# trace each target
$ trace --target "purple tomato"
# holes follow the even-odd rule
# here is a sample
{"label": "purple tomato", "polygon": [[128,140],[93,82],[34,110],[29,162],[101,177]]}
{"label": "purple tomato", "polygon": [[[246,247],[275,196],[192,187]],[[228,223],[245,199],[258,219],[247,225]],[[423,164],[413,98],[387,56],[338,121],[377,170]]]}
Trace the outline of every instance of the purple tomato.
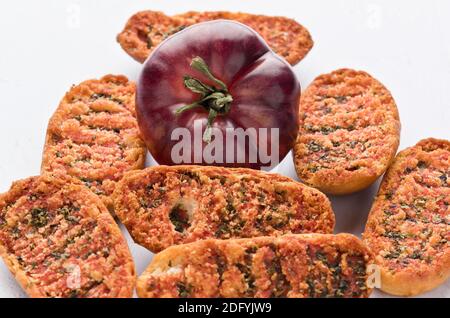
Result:
{"label": "purple tomato", "polygon": [[139,79],[137,91],[137,116],[140,129],[147,146],[152,155],[159,164],[196,164],[259,168],[266,166],[272,166],[283,159],[292,147],[298,132],[298,111],[300,95],[300,85],[290,65],[271,50],[262,38],[255,31],[240,23],[224,20],[219,20],[194,25],[181,31],[170,37],[158,46],[146,61]]}

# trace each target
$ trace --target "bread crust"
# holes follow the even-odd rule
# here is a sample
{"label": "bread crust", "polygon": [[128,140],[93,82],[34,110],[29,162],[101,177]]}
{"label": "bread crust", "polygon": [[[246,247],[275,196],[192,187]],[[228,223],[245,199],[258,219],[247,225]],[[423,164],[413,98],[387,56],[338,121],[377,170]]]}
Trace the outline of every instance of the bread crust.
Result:
{"label": "bread crust", "polygon": [[363,235],[364,241],[376,256],[376,261],[381,269],[381,290],[391,294],[401,296],[413,296],[431,290],[447,280],[450,275],[450,213],[449,209],[450,201],[450,142],[446,140],[441,140],[430,138],[421,141],[416,145],[400,152],[384,177],[368,218],[365,231]]}
{"label": "bread crust", "polygon": [[139,171],[128,172],[119,183],[113,195],[116,214],[129,231],[135,242],[154,252],[158,252],[172,245],[187,243],[203,239],[214,238],[226,239],[270,235],[275,236],[290,233],[333,233],[335,219],[330,203],[325,195],[314,189],[277,174],[267,173],[251,169],[195,166],[158,166]]}
{"label": "bread crust", "polygon": [[29,296],[39,298],[52,297],[132,297],[136,278],[133,260],[119,228],[100,199],[75,179],[68,176],[47,174],[38,177],[34,177],[14,182],[9,191],[0,195],[0,253],[10,271]]}
{"label": "bread crust", "polygon": [[368,297],[372,290],[368,284],[367,266],[373,262],[372,256],[360,240],[349,234],[332,235],[328,234],[294,234],[278,237],[265,237],[225,240],[205,240],[183,245],[173,246],[156,255],[147,269],[137,280],[137,295],[142,298],[155,297],[255,297],[259,298],[274,297]]}
{"label": "bread crust", "polygon": [[41,171],[66,173],[81,180],[84,184],[100,197],[111,212],[113,208],[112,200],[110,196],[114,190],[116,182],[120,180],[126,171],[144,168],[145,163],[146,147],[140,136],[135,113],[135,84],[123,76],[107,75],[100,79],[89,80],[71,88],[60,103],[48,124],[42,162]]}
{"label": "bread crust", "polygon": [[155,11],[143,11],[135,14],[128,21],[123,31],[117,36],[117,40],[123,49],[138,62],[143,63],[157,45],[161,43],[164,39],[184,28],[200,22],[222,19],[238,21],[252,28],[260,34],[274,51],[287,60],[290,64],[295,65],[304,58],[313,46],[313,41],[307,29],[295,21],[284,17],[274,17],[241,13],[235,13],[222,11],[210,12],[197,12],[193,11],[177,15],[170,17],[161,12]]}
{"label": "bread crust", "polygon": [[332,195],[343,195],[359,191],[367,187],[377,180],[386,170],[392,161],[398,148],[400,137],[400,123],[398,111],[394,100],[390,93],[382,84],[365,72],[348,69],[340,69],[329,74],[321,75],[314,80],[302,95],[300,105],[300,125],[298,137],[294,146],[294,163],[299,178],[307,184]]}

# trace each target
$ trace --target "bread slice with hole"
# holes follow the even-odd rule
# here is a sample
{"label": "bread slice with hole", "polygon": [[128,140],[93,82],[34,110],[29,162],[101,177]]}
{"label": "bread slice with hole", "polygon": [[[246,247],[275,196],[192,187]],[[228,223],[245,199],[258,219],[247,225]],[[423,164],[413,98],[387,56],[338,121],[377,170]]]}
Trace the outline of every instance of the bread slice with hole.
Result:
{"label": "bread slice with hole", "polygon": [[276,237],[265,237],[225,240],[212,239],[171,247],[156,255],[147,269],[137,280],[137,292],[140,297],[146,298],[227,297],[239,298],[246,297],[257,298],[280,297],[300,298],[329,297],[352,297],[359,298],[368,297],[371,292],[372,265],[373,259],[369,251],[360,240],[349,234],[330,235],[318,234],[299,234]]}
{"label": "bread slice with hole", "polygon": [[253,237],[269,235],[275,236],[290,233],[332,233],[335,221],[334,215],[329,201],[326,196],[319,191],[279,175],[249,169],[195,166],[157,166],[127,173],[117,186],[113,196],[115,212],[136,242],[154,252],[158,252],[172,245],[187,243],[210,238],[223,239]]}

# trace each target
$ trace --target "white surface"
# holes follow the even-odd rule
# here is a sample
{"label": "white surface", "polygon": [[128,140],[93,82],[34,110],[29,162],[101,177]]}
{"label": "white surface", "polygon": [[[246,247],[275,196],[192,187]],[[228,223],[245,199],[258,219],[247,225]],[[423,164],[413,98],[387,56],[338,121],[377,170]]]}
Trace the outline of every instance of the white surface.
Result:
{"label": "white surface", "polygon": [[[0,150],[0,192],[6,191],[14,180],[38,174],[47,121],[66,91],[74,84],[109,73],[122,73],[135,80],[141,67],[127,56],[115,41],[115,37],[132,13],[147,9],[160,10],[170,14],[192,10],[227,10],[293,17],[309,29],[315,41],[315,46],[305,60],[294,68],[304,89],[317,75],[342,67],[350,67],[367,71],[384,83],[392,92],[398,104],[402,121],[401,150],[426,137],[450,138],[449,122],[450,118],[450,1],[335,0],[323,1],[262,0],[254,1],[231,0],[223,1],[174,1],[72,0],[0,1]],[[365,191],[349,196],[331,199],[337,218],[336,232],[350,232],[360,236],[378,184]],[[0,264],[0,297],[25,296],[1,261]],[[131,242],[127,235],[139,274],[151,260],[151,253]],[[296,178],[290,155],[276,170],[281,173]],[[450,297],[450,281],[443,286],[423,296]],[[387,296],[376,291],[373,296]]]}

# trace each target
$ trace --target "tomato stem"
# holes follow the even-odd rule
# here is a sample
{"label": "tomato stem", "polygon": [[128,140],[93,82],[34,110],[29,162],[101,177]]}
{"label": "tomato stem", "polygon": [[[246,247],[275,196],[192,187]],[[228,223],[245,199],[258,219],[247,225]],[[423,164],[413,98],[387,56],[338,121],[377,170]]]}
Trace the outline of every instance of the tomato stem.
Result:
{"label": "tomato stem", "polygon": [[191,67],[192,68],[200,72],[206,76],[220,86],[222,90],[227,91],[227,87],[225,83],[221,81],[212,75],[208,66],[204,60],[200,57],[196,56],[198,57],[193,58],[190,65]]}
{"label": "tomato stem", "polygon": [[212,131],[212,124],[215,119],[217,116],[217,112],[213,109],[211,108],[209,112],[207,124],[205,131],[203,135],[203,140],[208,143],[212,142],[211,141]]}
{"label": "tomato stem", "polygon": [[198,79],[188,76],[184,76],[184,83],[185,87],[193,92],[201,95],[201,99],[193,103],[184,106],[174,111],[178,115],[184,112],[201,106],[208,111],[208,116],[206,129],[203,135],[203,140],[208,143],[211,143],[212,125],[217,116],[227,114],[230,110],[233,99],[225,83],[215,77],[211,72],[205,61],[200,57],[196,57],[192,59],[190,66],[195,70],[201,73],[216,84],[219,88],[205,84]]}
{"label": "tomato stem", "polygon": [[185,111],[196,108],[201,106],[202,105],[198,103],[200,102],[194,102],[194,103],[186,105],[177,109],[175,112],[176,115],[178,115],[184,112]]}

